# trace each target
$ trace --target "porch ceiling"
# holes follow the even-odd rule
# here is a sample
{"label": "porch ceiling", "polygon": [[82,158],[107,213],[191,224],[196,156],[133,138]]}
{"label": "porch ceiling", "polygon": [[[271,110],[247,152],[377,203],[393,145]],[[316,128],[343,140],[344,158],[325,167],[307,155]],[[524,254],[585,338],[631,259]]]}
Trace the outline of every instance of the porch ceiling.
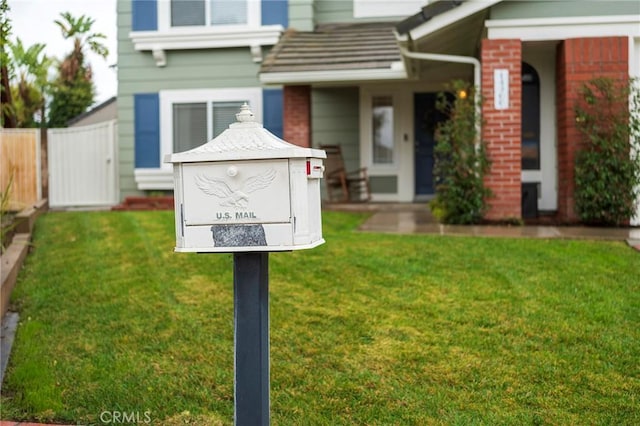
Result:
{"label": "porch ceiling", "polygon": [[[484,23],[488,12],[484,10],[462,19],[418,39],[409,41],[410,50],[417,52],[473,57],[479,57],[480,43],[485,32]],[[455,79],[471,79],[474,70],[470,65],[442,62],[418,60],[406,60],[406,68],[410,69],[410,75],[422,80],[440,80],[444,78],[448,81]]]}
{"label": "porch ceiling", "polygon": [[[480,42],[486,33],[485,22],[488,16],[490,6],[502,0],[472,0],[462,1],[442,0],[437,2],[430,3],[415,15],[407,18],[396,26],[396,33],[398,41],[403,47],[412,52],[478,58],[480,49]],[[445,79],[449,81],[456,78],[471,78],[473,71],[470,65],[439,61],[412,59],[405,57],[404,61],[408,74],[413,78],[432,81]]]}

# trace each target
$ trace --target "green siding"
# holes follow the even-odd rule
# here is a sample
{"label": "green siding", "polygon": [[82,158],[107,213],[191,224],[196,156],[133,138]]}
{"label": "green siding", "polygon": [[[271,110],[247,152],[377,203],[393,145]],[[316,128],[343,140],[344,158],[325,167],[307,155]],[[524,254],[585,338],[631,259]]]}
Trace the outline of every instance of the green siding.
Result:
{"label": "green siding", "polygon": [[166,67],[157,67],[151,53],[147,51],[137,52],[129,36],[131,29],[131,0],[117,0],[118,48],[118,104],[119,170],[121,197],[139,194],[134,179],[134,134],[133,93],[154,93],[164,90],[197,89],[209,89],[235,87],[260,87],[258,76],[259,65],[253,62],[249,47],[217,49],[199,49],[176,51],[172,50],[166,51],[167,63]]}
{"label": "green siding", "polygon": [[[315,0],[315,12],[314,16],[316,24],[339,23],[367,22],[396,21],[400,21],[407,17],[407,15],[381,17],[359,18],[354,18],[354,13],[353,0]],[[419,8],[416,8],[415,13],[419,12]],[[425,0],[424,3],[428,2]]]}
{"label": "green siding", "polygon": [[614,0],[608,1],[565,0],[567,1],[504,1],[492,7],[490,15],[492,19],[507,19],[542,18],[580,16],[626,15],[633,14],[640,14],[640,2],[627,0],[617,1]]}
{"label": "green siding", "polygon": [[342,146],[343,154],[345,161],[345,167],[349,170],[360,168],[359,141],[359,92],[357,87],[342,87],[340,88],[333,88],[313,89],[312,94],[312,146],[317,147],[324,144],[337,144]]}
{"label": "green siding", "polygon": [[398,180],[397,176],[390,175],[392,176],[371,176],[369,177],[371,192],[375,194],[398,194]]}
{"label": "green siding", "polygon": [[339,1],[333,0],[315,0],[315,20],[317,24],[334,23],[345,23],[350,22],[361,21],[363,20],[354,18],[353,9],[353,0],[347,0]]}
{"label": "green siding", "polygon": [[314,28],[314,0],[289,0],[289,27],[301,31],[312,31]]}
{"label": "green siding", "polygon": [[134,50],[128,34],[131,30],[131,0],[118,0],[117,5],[118,49],[118,119],[118,165],[120,196],[121,200],[127,196],[139,194],[136,187],[133,174],[134,166],[134,137],[133,114],[133,91],[123,91],[122,72],[128,73],[129,69],[124,55],[131,55]]}

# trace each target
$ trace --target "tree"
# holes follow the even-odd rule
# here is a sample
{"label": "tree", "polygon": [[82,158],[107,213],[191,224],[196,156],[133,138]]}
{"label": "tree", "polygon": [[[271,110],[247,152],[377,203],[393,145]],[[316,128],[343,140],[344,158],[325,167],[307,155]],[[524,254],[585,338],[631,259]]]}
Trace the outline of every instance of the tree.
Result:
{"label": "tree", "polygon": [[53,21],[60,27],[64,39],[73,39],[73,49],[59,64],[58,69],[59,75],[54,85],[49,117],[49,127],[66,127],[68,120],[84,112],[94,101],[95,91],[92,79],[91,67],[85,61],[85,52],[86,48],[106,59],[109,50],[102,44],[102,40],[107,38],[104,34],[90,32],[95,20],[84,15],[77,18],[73,17],[68,11],[61,14],[62,19]]}
{"label": "tree", "polygon": [[576,125],[582,136],[582,143],[576,155],[575,168],[575,206],[580,219],[587,224],[617,226],[627,224],[635,212],[635,203],[640,197],[640,89],[636,80],[620,81],[605,77],[596,77],[583,85],[580,91],[580,97],[575,105],[576,117]]}
{"label": "tree", "polygon": [[2,127],[12,128],[16,126],[11,94],[9,78],[9,67],[8,69],[9,59],[8,53],[6,50],[7,43],[11,32],[11,24],[7,14],[10,9],[6,0],[1,0],[0,3],[0,99],[1,111],[0,118]]}
{"label": "tree", "polygon": [[434,175],[436,182],[436,197],[430,204],[432,212],[437,219],[447,224],[468,224],[477,223],[482,220],[487,209],[486,199],[491,195],[491,191],[484,186],[484,178],[490,169],[490,162],[487,155],[485,144],[480,138],[478,132],[481,119],[478,114],[479,104],[474,96],[475,88],[467,82],[457,80],[452,83],[452,91],[457,94],[453,100],[449,93],[439,92],[436,108],[448,116],[448,120],[437,125],[436,136]]}
{"label": "tree", "polygon": [[45,48],[44,44],[36,44],[26,49],[18,37],[15,43],[8,43],[11,53],[12,80],[11,91],[17,127],[35,127],[39,124],[44,124],[45,110],[45,96],[49,88],[48,73],[49,69],[53,62],[51,58],[47,57],[43,52]]}

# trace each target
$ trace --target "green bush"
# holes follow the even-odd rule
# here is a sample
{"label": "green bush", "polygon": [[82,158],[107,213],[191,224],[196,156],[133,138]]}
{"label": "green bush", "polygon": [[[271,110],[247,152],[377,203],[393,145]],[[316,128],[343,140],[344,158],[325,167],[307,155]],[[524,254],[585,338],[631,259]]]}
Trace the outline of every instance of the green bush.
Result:
{"label": "green bush", "polygon": [[627,84],[622,84],[610,78],[599,77],[589,81],[582,86],[579,99],[575,107],[577,127],[583,137],[581,147],[576,156],[575,167],[575,207],[581,221],[588,224],[614,226],[625,224],[635,214],[635,202],[638,198],[640,190],[640,96],[636,80]]}
{"label": "green bush", "polygon": [[478,134],[480,119],[478,112],[479,106],[475,101],[474,88],[468,82],[454,81],[451,86],[452,92],[457,95],[453,98],[449,93],[439,92],[436,108],[449,117],[447,121],[440,123],[436,130],[436,137],[434,175],[436,182],[436,197],[430,204],[432,212],[439,221],[450,224],[468,224],[481,222],[487,209],[486,198],[492,194],[484,185],[484,176],[488,173],[490,165],[485,146]]}

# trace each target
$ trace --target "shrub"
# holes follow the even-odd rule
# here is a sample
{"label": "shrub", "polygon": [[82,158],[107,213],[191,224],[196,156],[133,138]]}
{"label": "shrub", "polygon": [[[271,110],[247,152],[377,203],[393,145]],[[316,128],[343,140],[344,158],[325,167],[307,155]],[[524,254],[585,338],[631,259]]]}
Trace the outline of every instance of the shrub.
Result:
{"label": "shrub", "polygon": [[584,223],[598,225],[618,226],[626,223],[635,214],[635,203],[640,193],[640,93],[636,81],[625,84],[610,78],[598,77],[584,84],[580,91],[580,96],[575,107],[577,127],[583,137],[581,147],[577,153],[575,164],[575,206],[579,217]]}
{"label": "shrub", "polygon": [[436,182],[436,196],[430,205],[434,216],[441,222],[452,224],[468,224],[481,222],[487,209],[486,198],[492,194],[484,185],[484,178],[490,167],[485,145],[480,139],[478,134],[480,118],[477,113],[479,105],[475,102],[474,89],[470,84],[462,81],[455,81],[451,84],[452,92],[457,93],[455,97],[443,92],[439,93],[436,108],[449,117],[447,121],[440,123],[436,130],[436,137],[434,175]]}

